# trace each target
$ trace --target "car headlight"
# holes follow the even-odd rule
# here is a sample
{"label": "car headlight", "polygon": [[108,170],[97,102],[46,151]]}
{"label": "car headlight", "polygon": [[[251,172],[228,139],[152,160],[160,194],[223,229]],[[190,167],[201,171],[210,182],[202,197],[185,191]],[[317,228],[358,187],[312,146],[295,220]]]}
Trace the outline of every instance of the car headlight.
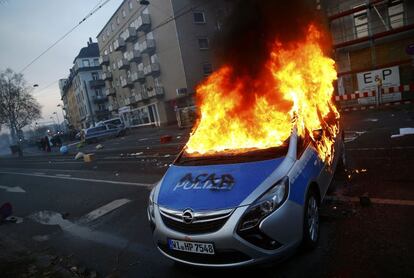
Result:
{"label": "car headlight", "polygon": [[280,243],[270,238],[260,231],[259,226],[262,220],[268,216],[284,203],[287,198],[289,189],[289,177],[284,177],[259,198],[246,210],[239,223],[237,232],[241,237],[254,244],[266,249],[274,249],[280,246]]}

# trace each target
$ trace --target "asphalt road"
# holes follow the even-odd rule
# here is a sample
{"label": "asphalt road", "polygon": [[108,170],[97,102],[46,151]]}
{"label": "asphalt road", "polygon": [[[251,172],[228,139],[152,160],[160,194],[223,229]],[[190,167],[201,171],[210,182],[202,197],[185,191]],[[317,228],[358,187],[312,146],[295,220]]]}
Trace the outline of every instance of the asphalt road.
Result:
{"label": "asphalt road", "polygon": [[[312,252],[299,251],[293,256],[282,263],[246,269],[218,271],[177,266],[157,252],[153,244],[146,216],[147,200],[150,188],[159,180],[186,140],[189,131],[173,129],[139,131],[125,137],[102,142],[104,149],[95,150],[96,143],[81,150],[95,153],[96,159],[90,163],[74,160],[75,148],[66,157],[58,154],[32,154],[23,158],[0,158],[0,203],[11,202],[14,216],[21,217],[22,223],[4,223],[0,225],[0,277],[17,277],[23,273],[41,277],[71,277],[78,273],[116,277],[210,277],[216,275],[264,275],[272,277],[414,277],[414,243],[412,235],[414,228],[414,171],[414,135],[391,138],[391,134],[399,134],[399,128],[414,127],[414,110],[412,106],[400,106],[383,110],[354,111],[342,115],[347,141],[348,174],[336,172],[328,198],[323,205],[321,213],[321,239],[318,248]],[[367,207],[361,206],[359,199],[361,195],[370,197],[373,204]],[[172,134],[172,141],[165,144],[160,143],[159,136]]]}

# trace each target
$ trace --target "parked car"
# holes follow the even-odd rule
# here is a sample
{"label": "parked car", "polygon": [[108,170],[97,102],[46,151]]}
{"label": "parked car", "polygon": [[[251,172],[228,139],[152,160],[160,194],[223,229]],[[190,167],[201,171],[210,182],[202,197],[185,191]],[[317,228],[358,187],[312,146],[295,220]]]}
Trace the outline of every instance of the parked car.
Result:
{"label": "parked car", "polygon": [[116,125],[114,126],[125,128],[125,126],[121,119],[122,118],[116,117],[118,118],[111,118],[111,119],[99,122],[98,122],[96,126],[105,125],[106,123],[106,125],[110,124],[111,125]]}
{"label": "parked car", "polygon": [[334,157],[331,163],[323,163],[309,137],[299,137],[294,129],[288,140],[279,147],[253,151],[235,155],[192,157],[182,152],[150,194],[147,214],[152,229],[154,242],[161,253],[167,257],[181,264],[210,267],[233,267],[260,263],[284,258],[301,245],[310,248],[316,247],[319,237],[319,207],[328,189],[343,149],[343,139],[338,134],[334,147]]}
{"label": "parked car", "polygon": [[122,136],[126,133],[124,128],[109,124],[101,124],[101,125],[94,127],[86,129],[83,132],[83,140],[87,143],[92,143],[106,138]]}

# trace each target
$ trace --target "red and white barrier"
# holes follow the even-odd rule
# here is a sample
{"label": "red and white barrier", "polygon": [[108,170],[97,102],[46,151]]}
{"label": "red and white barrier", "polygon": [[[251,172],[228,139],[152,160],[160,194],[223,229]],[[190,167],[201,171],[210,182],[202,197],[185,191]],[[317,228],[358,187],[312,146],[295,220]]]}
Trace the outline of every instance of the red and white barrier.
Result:
{"label": "red and white barrier", "polygon": [[[356,91],[355,93],[338,96],[335,96],[335,101],[344,101],[353,100],[361,98],[372,97],[376,96],[376,92],[374,89],[373,91],[365,92],[360,92]],[[402,85],[394,87],[387,87],[382,89],[382,94],[388,94],[406,92],[413,92],[414,94],[414,84],[409,84],[411,85]]]}

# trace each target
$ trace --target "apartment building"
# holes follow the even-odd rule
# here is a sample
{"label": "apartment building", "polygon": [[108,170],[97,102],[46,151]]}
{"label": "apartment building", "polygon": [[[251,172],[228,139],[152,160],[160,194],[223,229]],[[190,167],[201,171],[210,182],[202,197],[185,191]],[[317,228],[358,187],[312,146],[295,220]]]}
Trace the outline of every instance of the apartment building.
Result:
{"label": "apartment building", "polygon": [[111,118],[111,114],[108,108],[108,98],[104,93],[105,83],[102,77],[102,69],[99,63],[99,51],[98,44],[89,39],[87,46],[82,48],[74,60],[69,76],[67,79],[61,81],[61,94],[65,109],[67,114],[69,125],[77,129],[86,128],[94,126],[97,122]]}
{"label": "apartment building", "polygon": [[[402,0],[334,0],[316,0],[317,6],[327,14],[333,39],[334,54],[338,70],[338,82],[337,87],[339,95],[348,94],[358,91],[364,92],[374,90],[376,86],[375,80],[377,76],[381,79],[383,88],[402,86],[407,86],[414,83],[414,1]],[[399,92],[385,97],[400,99],[410,99],[412,94],[408,92]]]}
{"label": "apartment building", "polygon": [[151,0],[148,5],[142,5],[140,0],[125,0],[119,7],[97,36],[100,53],[100,63],[103,68],[103,78],[106,83],[105,95],[110,98],[109,110],[114,114],[119,114],[128,126],[161,125],[177,123],[177,119],[182,121],[183,115],[190,119],[194,114],[194,94],[196,85],[213,71],[214,63],[212,56],[210,42],[215,33],[220,27],[221,17],[227,12],[226,1],[188,0]]}

